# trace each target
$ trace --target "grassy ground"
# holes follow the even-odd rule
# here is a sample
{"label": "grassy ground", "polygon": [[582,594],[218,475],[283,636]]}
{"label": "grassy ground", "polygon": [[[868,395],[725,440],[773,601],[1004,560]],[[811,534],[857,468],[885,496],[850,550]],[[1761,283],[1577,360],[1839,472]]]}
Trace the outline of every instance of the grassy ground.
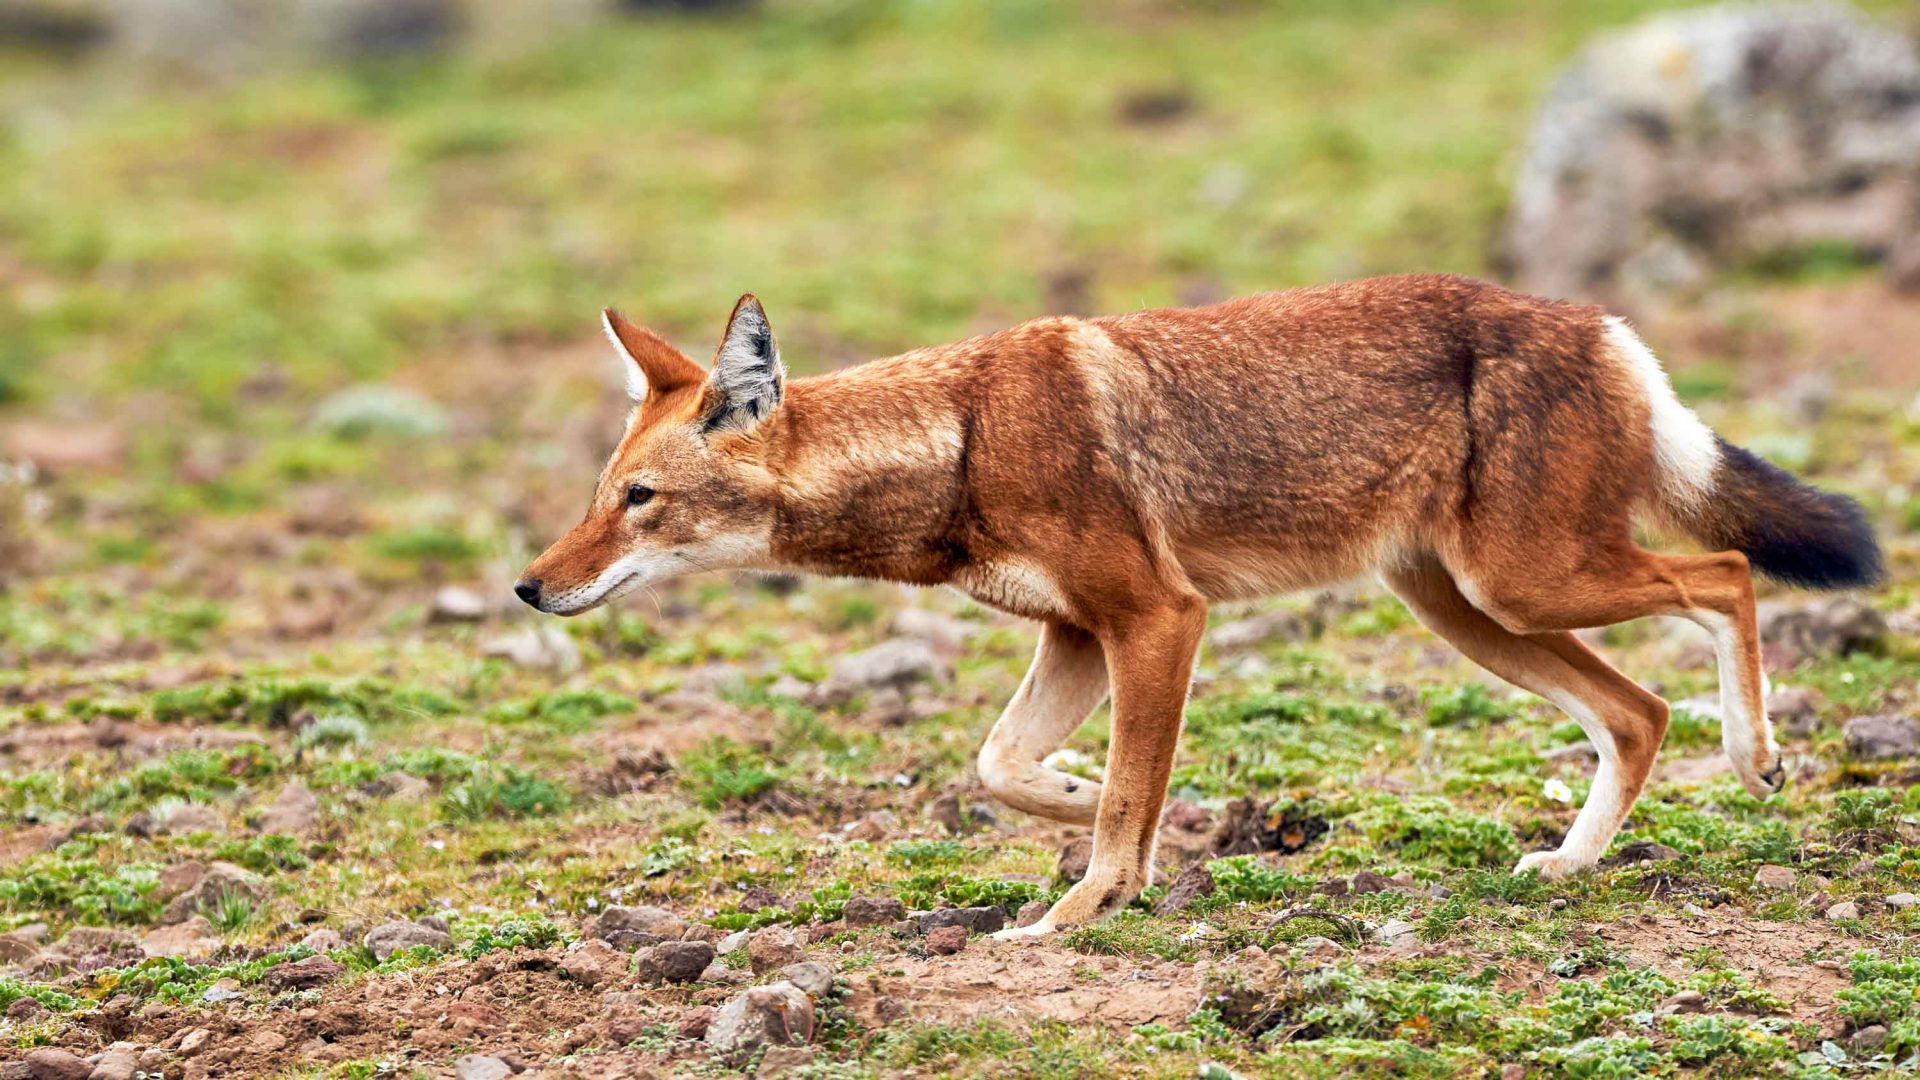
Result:
{"label": "grassy ground", "polygon": [[[698,579],[564,625],[516,612],[505,587],[528,554],[572,521],[619,423],[615,370],[592,333],[598,306],[617,301],[700,353],[741,290],[767,300],[790,362],[814,369],[1063,308],[1111,310],[1403,268],[1483,272],[1531,101],[1585,35],[1658,5],[1140,3],[1094,17],[1072,5],[778,5],[748,25],[646,20],[561,36],[495,57],[263,76],[236,87],[185,89],[127,70],[0,59],[0,447],[38,467],[0,471],[0,920],[69,962],[0,968],[0,1061],[36,1046],[154,1046],[165,1075],[440,1076],[461,1053],[513,1051],[557,1075],[723,1074],[743,1068],[680,1036],[740,989],[726,979],[655,989],[580,940],[606,905],[657,904],[718,931],[800,924],[834,973],[804,1075],[1191,1075],[1206,1062],[1246,1074],[1672,1074],[1848,1075],[1892,1068],[1920,1053],[1920,915],[1884,905],[1920,878],[1920,767],[1851,759],[1839,731],[1851,717],[1913,709],[1920,654],[1904,632],[1782,663],[1774,684],[1818,691],[1817,722],[1791,742],[1789,791],[1757,802],[1726,772],[1705,706],[1677,714],[1664,767],[1602,872],[1560,885],[1505,874],[1520,853],[1556,843],[1588,786],[1577,729],[1540,702],[1493,685],[1368,588],[1262,606],[1299,619],[1250,649],[1208,649],[1179,763],[1161,878],[1209,864],[1216,890],[1186,911],[1154,915],[1159,889],[1115,920],[1045,944],[930,955],[917,935],[838,922],[850,895],[1014,910],[1058,894],[1057,853],[1074,834],[986,802],[968,762],[1032,649],[1032,629],[949,597],[838,583]],[[1785,314],[1864,301],[1891,320],[1912,313],[1863,275],[1816,282],[1742,281],[1652,336],[1715,427],[1869,503],[1893,553],[1894,581],[1867,600],[1900,628],[1913,626],[1914,419]],[[912,633],[937,638],[938,671],[906,692],[821,703],[812,690],[847,652]],[[1676,701],[1713,693],[1711,655],[1665,624],[1608,631],[1608,654]],[[151,957],[177,866],[233,862],[262,881],[209,896],[191,958]],[[381,921],[441,914],[455,944],[376,960],[361,938]],[[1266,851],[1219,856],[1210,837],[1244,795],[1274,804]],[[581,663],[555,671],[489,655],[498,639],[541,627],[565,636]],[[1764,372],[1824,365],[1838,372],[1833,404],[1811,422]],[[305,957],[313,931],[345,972],[315,989],[275,989],[270,970]],[[1403,878],[1384,891],[1325,895],[1362,870]],[[312,813],[262,816],[293,783],[315,794]],[[1099,715],[1070,744],[1096,770],[1106,729]],[[485,598],[466,615],[435,595],[452,586]],[[374,400],[329,397],[364,382],[402,391]],[[1797,872],[1782,889],[1755,883],[1765,864]]]}

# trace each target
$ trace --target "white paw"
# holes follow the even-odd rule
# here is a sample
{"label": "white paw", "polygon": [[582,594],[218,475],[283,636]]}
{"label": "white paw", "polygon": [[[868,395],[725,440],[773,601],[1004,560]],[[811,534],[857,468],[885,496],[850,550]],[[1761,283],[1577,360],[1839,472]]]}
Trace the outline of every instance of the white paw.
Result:
{"label": "white paw", "polygon": [[1026,927],[1009,927],[990,935],[994,941],[1015,941],[1042,937],[1054,933],[1054,927],[1044,919]]}
{"label": "white paw", "polygon": [[1561,880],[1585,869],[1592,864],[1556,850],[1533,852],[1523,856],[1516,865],[1513,872],[1517,875],[1536,870],[1544,880]]}

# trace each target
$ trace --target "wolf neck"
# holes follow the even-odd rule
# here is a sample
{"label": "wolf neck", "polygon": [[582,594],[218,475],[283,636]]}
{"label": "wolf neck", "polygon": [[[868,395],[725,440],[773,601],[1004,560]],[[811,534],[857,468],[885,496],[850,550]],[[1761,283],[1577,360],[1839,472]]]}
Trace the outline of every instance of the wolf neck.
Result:
{"label": "wolf neck", "polygon": [[809,572],[927,584],[943,584],[966,557],[956,529],[967,501],[965,469],[967,417],[949,369],[895,358],[791,383],[767,457],[779,481],[780,495],[771,549],[776,561]]}

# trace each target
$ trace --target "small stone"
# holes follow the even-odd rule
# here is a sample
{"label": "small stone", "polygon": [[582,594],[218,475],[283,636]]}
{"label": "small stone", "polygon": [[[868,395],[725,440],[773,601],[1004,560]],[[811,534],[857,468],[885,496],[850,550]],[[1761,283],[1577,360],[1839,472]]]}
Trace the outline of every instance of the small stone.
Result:
{"label": "small stone", "polygon": [[272,804],[261,815],[259,826],[260,832],[268,834],[303,835],[313,830],[319,821],[320,811],[319,800],[311,790],[297,779],[284,785]]}
{"label": "small stone", "polygon": [[1856,920],[1861,917],[1861,909],[1855,901],[1844,901],[1827,908],[1824,915],[1828,921]]}
{"label": "small stone", "polygon": [[1315,935],[1303,938],[1295,943],[1294,948],[1308,956],[1318,959],[1337,959],[1347,952],[1340,944],[1324,936]]}
{"label": "small stone", "polygon": [[713,1017],[717,1010],[710,1006],[697,1006],[681,1015],[677,1024],[677,1032],[682,1039],[703,1040]]}
{"label": "small stone", "polygon": [[1792,737],[1803,738],[1811,736],[1819,727],[1819,708],[1823,701],[1822,695],[1811,687],[1777,687],[1766,699],[1766,710],[1770,718],[1781,731]]}
{"label": "small stone", "polygon": [[242,898],[256,906],[265,902],[271,895],[271,887],[263,877],[235,864],[218,861],[211,863],[191,887],[169,901],[163,910],[160,921],[165,925],[184,922],[197,913],[211,913],[233,898]]}
{"label": "small stone", "polygon": [[1709,1004],[1701,991],[1688,989],[1677,992],[1660,1003],[1656,1010],[1656,1015],[1666,1016],[1704,1012]]}
{"label": "small stone", "polygon": [[300,944],[319,953],[327,953],[344,946],[345,942],[341,934],[330,928],[322,928],[313,931],[301,939]]}
{"label": "small stone", "polygon": [[434,621],[451,622],[473,622],[485,619],[489,612],[489,604],[484,596],[472,589],[456,585],[448,585],[435,592],[431,608],[431,617]]}
{"label": "small stone", "polygon": [[35,1080],[87,1080],[92,1071],[92,1066],[85,1060],[66,1051],[52,1048],[42,1048],[27,1053],[22,1060],[27,1067],[28,1075]]}
{"label": "small stone", "polygon": [[791,929],[772,925],[754,933],[747,940],[746,949],[751,969],[756,975],[764,974],[800,960],[803,955],[803,946]]}
{"label": "small stone", "polygon": [[94,1062],[87,1080],[134,1080],[135,1074],[139,1071],[141,1047],[129,1042],[115,1042],[102,1052]]}
{"label": "small stone", "polygon": [[487,640],[480,647],[483,656],[502,658],[521,668],[551,671],[562,676],[573,674],[582,667],[582,654],[570,634],[560,627],[544,624]]}
{"label": "small stone", "polygon": [[1022,927],[1032,926],[1040,921],[1050,909],[1050,905],[1043,901],[1036,900],[1024,903],[1018,910],[1015,921],[1017,926]]}
{"label": "small stone", "polygon": [[728,935],[716,944],[716,953],[721,956],[727,956],[744,947],[749,939],[751,932],[747,930],[740,930]]}
{"label": "small stone", "polygon": [[898,817],[890,811],[881,810],[865,815],[847,827],[844,834],[847,839],[865,841],[871,843],[883,840],[894,833],[899,827]]}
{"label": "small stone", "polygon": [[653,958],[665,982],[682,983],[695,981],[714,959],[716,955],[714,946],[704,941],[689,941],[684,940],[663,943],[652,948]]}
{"label": "small stone", "polygon": [[1057,865],[1056,874],[1061,881],[1071,883],[1080,881],[1089,869],[1093,851],[1093,839],[1089,836],[1079,836],[1068,841],[1061,849]]}
{"label": "small stone", "polygon": [[1913,757],[1920,754],[1920,719],[1903,715],[1877,715],[1857,718],[1844,725],[1843,733],[1848,753],[1853,757],[1865,760],[1883,760]]}
{"label": "small stone", "polygon": [[309,989],[324,985],[337,979],[346,972],[345,966],[323,955],[317,955],[268,968],[261,980],[268,991],[277,992]]}
{"label": "small stone", "polygon": [[903,637],[890,640],[868,649],[841,657],[831,665],[829,677],[820,687],[819,696],[827,702],[841,703],[861,694],[890,689],[903,693],[917,684],[932,681],[942,676],[949,666],[927,642]]}
{"label": "small stone", "polygon": [[41,950],[37,944],[14,933],[0,934],[0,965],[11,964],[26,966],[39,955]]}
{"label": "small stone", "polygon": [[164,903],[192,889],[207,872],[206,864],[198,860],[188,860],[167,867],[160,872],[154,897]]}
{"label": "small stone", "polygon": [[835,984],[835,975],[828,965],[815,961],[804,961],[784,966],[779,973],[783,978],[816,1000],[826,998],[831,992]]}
{"label": "small stone", "polygon": [[176,807],[166,818],[162,826],[164,833],[176,836],[185,836],[200,833],[220,833],[225,831],[224,817],[212,807],[195,803],[183,803]]}
{"label": "small stone", "polygon": [[719,1053],[747,1053],[764,1046],[804,1044],[810,1042],[814,1024],[814,1009],[806,994],[790,983],[779,982],[770,985],[750,988],[727,1003],[710,1021],[705,1036],[707,1045]]}
{"label": "small stone", "polygon": [[1763,865],[1756,872],[1754,882],[1757,887],[1774,891],[1781,891],[1793,888],[1797,880],[1797,873],[1790,868],[1776,865]]}
{"label": "small stone", "polygon": [[1870,1056],[1878,1052],[1888,1039],[1889,1030],[1885,1025],[1873,1024],[1856,1031],[1849,1041],[1852,1049],[1857,1053]]}
{"label": "small stone", "polygon": [[1525,1080],[1526,1074],[1526,1067],[1518,1063],[1507,1063],[1501,1067],[1501,1080]]}
{"label": "small stone", "polygon": [[640,945],[680,940],[685,934],[688,927],[686,920],[668,910],[653,906],[609,906],[595,920],[591,935],[620,947],[629,948]]}
{"label": "small stone", "polygon": [[1353,875],[1350,884],[1351,891],[1356,894],[1371,894],[1391,891],[1395,884],[1387,877],[1374,870],[1360,870]]}
{"label": "small stone", "polygon": [[1291,612],[1280,612],[1251,617],[1223,624],[1208,633],[1208,640],[1214,652],[1222,655],[1253,649],[1274,641],[1296,642],[1305,640],[1312,635],[1312,625],[1304,615]]}
{"label": "small stone", "polygon": [[212,1039],[212,1032],[205,1028],[194,1028],[188,1030],[181,1037],[176,1048],[180,1055],[184,1057],[191,1057],[196,1055],[206,1048]]}
{"label": "small stone", "polygon": [[849,898],[843,910],[843,919],[848,927],[859,928],[888,925],[904,918],[907,911],[903,902],[893,897],[856,895]]}
{"label": "small stone", "polygon": [[453,946],[451,935],[443,931],[417,922],[396,920],[377,926],[366,935],[365,944],[376,960],[383,962],[399,951],[422,946],[438,951],[445,951]]}
{"label": "small stone", "polygon": [[8,1019],[23,1023],[36,1022],[52,1015],[51,1011],[34,998],[22,996],[9,1004],[4,1014]]}
{"label": "small stone", "polygon": [[968,622],[943,613],[922,608],[904,608],[895,614],[891,626],[892,632],[899,636],[921,640],[949,652],[960,652],[970,638],[985,628],[977,624]]}
{"label": "small stone", "polygon": [[1907,892],[1902,892],[1888,895],[1883,899],[1888,908],[1897,911],[1902,911],[1910,909],[1920,904],[1920,895]]}
{"label": "small stone", "polygon": [[484,1055],[470,1054],[454,1060],[453,1067],[455,1080],[505,1080],[512,1072],[508,1065],[498,1057]]}
{"label": "small stone", "polygon": [[923,935],[941,927],[960,926],[975,934],[989,934],[997,932],[1005,926],[1005,911],[997,906],[964,908],[944,908],[922,914],[916,921],[918,930]]}
{"label": "small stone", "polygon": [[646,982],[660,982],[664,977],[654,960],[652,948],[642,948],[631,957],[596,939],[586,939],[564,953],[558,965],[561,972],[585,986],[594,987],[617,978],[631,967]]}
{"label": "small stone", "polygon": [[1169,886],[1167,891],[1155,908],[1155,914],[1166,915],[1185,910],[1199,900],[1212,895],[1216,887],[1213,876],[1204,862],[1196,862],[1187,866]]}
{"label": "small stone", "polygon": [[928,932],[925,937],[927,947],[930,952],[941,955],[949,955],[957,953],[965,947],[968,937],[966,927],[959,925],[949,925],[936,928]]}
{"label": "small stone", "polygon": [[181,923],[159,927],[146,934],[141,943],[142,950],[148,957],[203,958],[212,956],[224,943],[205,916],[193,915]]}
{"label": "small stone", "polygon": [[1417,942],[1417,925],[1402,919],[1390,919],[1374,931],[1375,941],[1391,947],[1402,946]]}

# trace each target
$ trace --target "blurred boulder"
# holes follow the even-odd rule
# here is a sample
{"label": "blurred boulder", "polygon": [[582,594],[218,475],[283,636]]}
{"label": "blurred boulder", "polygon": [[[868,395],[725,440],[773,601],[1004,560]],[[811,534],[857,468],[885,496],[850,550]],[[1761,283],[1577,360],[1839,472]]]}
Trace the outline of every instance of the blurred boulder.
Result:
{"label": "blurred boulder", "polygon": [[1519,286],[1540,293],[1601,299],[1647,295],[1701,284],[1713,268],[1765,266],[1806,252],[1840,250],[1864,259],[1884,260],[1904,285],[1920,286],[1920,62],[1908,40],[1841,4],[1722,5],[1658,16],[1593,41],[1554,83],[1535,122],[1506,229],[1503,257]]}
{"label": "blurred boulder", "polygon": [[450,46],[460,35],[467,21],[460,0],[120,0],[101,5],[116,43],[135,56],[211,75],[227,76],[256,70],[285,57],[343,61],[433,52]]}

